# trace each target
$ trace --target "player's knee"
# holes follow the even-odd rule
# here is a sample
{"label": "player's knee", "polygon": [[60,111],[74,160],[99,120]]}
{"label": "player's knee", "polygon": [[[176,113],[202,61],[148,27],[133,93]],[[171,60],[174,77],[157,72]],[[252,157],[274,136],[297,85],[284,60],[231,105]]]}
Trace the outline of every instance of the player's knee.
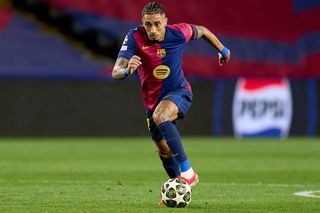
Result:
{"label": "player's knee", "polygon": [[171,120],[163,113],[159,113],[155,112],[152,117],[157,126],[162,123]]}

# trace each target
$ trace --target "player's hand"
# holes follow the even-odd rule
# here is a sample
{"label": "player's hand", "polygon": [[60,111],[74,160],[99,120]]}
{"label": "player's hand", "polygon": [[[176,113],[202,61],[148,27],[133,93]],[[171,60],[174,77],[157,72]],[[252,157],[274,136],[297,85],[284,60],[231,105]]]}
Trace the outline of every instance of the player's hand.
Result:
{"label": "player's hand", "polygon": [[142,64],[141,59],[139,56],[135,55],[133,55],[129,61],[128,64],[127,68],[128,72],[129,75],[130,73],[130,75],[134,73],[137,68]]}
{"label": "player's hand", "polygon": [[219,65],[221,66],[225,63],[226,63],[230,60],[231,54],[230,50],[228,50],[228,53],[226,57],[225,57],[220,53],[218,53],[219,59]]}

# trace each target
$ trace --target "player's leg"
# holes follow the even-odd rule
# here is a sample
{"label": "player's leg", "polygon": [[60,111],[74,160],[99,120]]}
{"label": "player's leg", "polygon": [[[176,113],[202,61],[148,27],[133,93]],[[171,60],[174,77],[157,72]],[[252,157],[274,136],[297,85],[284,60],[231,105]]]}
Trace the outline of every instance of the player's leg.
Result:
{"label": "player's leg", "polygon": [[[189,182],[194,182],[196,181],[196,183],[192,184],[192,186],[198,182],[198,180],[193,180],[194,179],[198,179],[198,177],[197,175],[192,168],[188,159],[187,158],[186,154],[185,153],[185,158],[179,158],[178,154],[176,157],[178,161],[180,169],[181,175],[183,177],[191,181],[187,181]],[[177,130],[176,130],[178,133],[177,125],[176,127],[176,122],[173,122],[174,126]]]}
{"label": "player's leg", "polygon": [[162,162],[164,168],[167,174],[170,178],[174,178],[180,175],[180,168],[177,160],[173,155],[158,128],[152,118],[151,115],[148,116],[151,112],[146,113],[149,118],[147,119],[148,123],[148,127],[151,134],[152,138],[156,145],[158,149],[159,156]]}
{"label": "player's leg", "polygon": [[[156,145],[157,145],[160,158],[167,173],[170,178],[174,178],[180,176],[180,168],[178,162],[174,156],[173,155],[171,151],[164,138],[157,142],[156,141]],[[158,205],[162,206],[165,205],[162,198],[158,204]]]}
{"label": "player's leg", "polygon": [[174,178],[178,176],[180,176],[180,168],[177,160],[173,155],[165,140],[166,139],[161,139],[160,141],[156,142],[156,144],[158,148],[158,152],[164,168],[170,178]]}
{"label": "player's leg", "polygon": [[179,110],[175,103],[170,100],[162,100],[158,105],[155,110],[153,114],[153,119],[155,123],[158,127],[161,133],[169,147],[172,153],[178,161],[179,162],[183,162],[188,159],[187,158],[182,144],[180,135],[173,121],[177,119]]}
{"label": "player's leg", "polygon": [[[191,167],[184,150],[179,132],[176,127],[175,120],[180,117],[184,117],[185,114],[189,109],[191,105],[191,98],[185,98],[188,96],[178,94],[173,96],[171,95],[166,98],[171,100],[162,100],[156,108],[153,114],[153,119],[156,124],[169,147],[172,153],[178,161],[182,177],[186,179],[191,186],[195,185],[198,181],[198,177]],[[178,107],[176,103],[180,106]]]}

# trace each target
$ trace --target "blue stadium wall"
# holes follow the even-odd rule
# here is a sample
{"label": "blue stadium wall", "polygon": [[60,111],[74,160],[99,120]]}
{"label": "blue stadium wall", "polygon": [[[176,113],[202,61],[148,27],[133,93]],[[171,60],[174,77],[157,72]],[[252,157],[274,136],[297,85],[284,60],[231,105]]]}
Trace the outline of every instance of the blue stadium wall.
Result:
{"label": "blue stadium wall", "polygon": [[[125,82],[121,81],[111,83],[102,81],[56,81],[45,80],[41,81],[33,80],[0,80],[0,98],[1,102],[0,109],[0,136],[16,136],[23,137],[28,136],[32,137],[39,136],[43,137],[52,136],[148,136],[143,106],[140,95],[140,88],[138,82],[134,81]],[[234,136],[232,113],[232,104],[237,80],[216,80],[212,81],[193,81],[194,101],[192,108],[184,120],[177,122],[183,135],[196,136],[202,135],[211,136]],[[319,105],[320,95],[320,80],[290,80],[293,110],[289,136],[313,136],[320,135],[320,109]]]}

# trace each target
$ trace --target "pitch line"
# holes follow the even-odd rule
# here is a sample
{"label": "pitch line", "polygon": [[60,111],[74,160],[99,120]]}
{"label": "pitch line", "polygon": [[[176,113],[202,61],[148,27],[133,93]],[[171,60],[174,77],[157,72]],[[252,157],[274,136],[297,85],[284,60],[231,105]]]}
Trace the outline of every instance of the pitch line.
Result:
{"label": "pitch line", "polygon": [[298,192],[294,193],[294,195],[304,197],[316,198],[320,198],[320,194],[319,195],[315,195],[315,193],[320,193],[320,190],[318,191],[306,191]]}
{"label": "pitch line", "polygon": [[201,185],[218,185],[227,186],[242,186],[257,187],[262,186],[276,188],[291,188],[291,187],[296,188],[315,187],[319,187],[314,185],[296,184],[289,184],[271,183],[259,183],[261,182],[255,183],[235,183],[237,182],[223,183],[203,183],[202,181]]}

